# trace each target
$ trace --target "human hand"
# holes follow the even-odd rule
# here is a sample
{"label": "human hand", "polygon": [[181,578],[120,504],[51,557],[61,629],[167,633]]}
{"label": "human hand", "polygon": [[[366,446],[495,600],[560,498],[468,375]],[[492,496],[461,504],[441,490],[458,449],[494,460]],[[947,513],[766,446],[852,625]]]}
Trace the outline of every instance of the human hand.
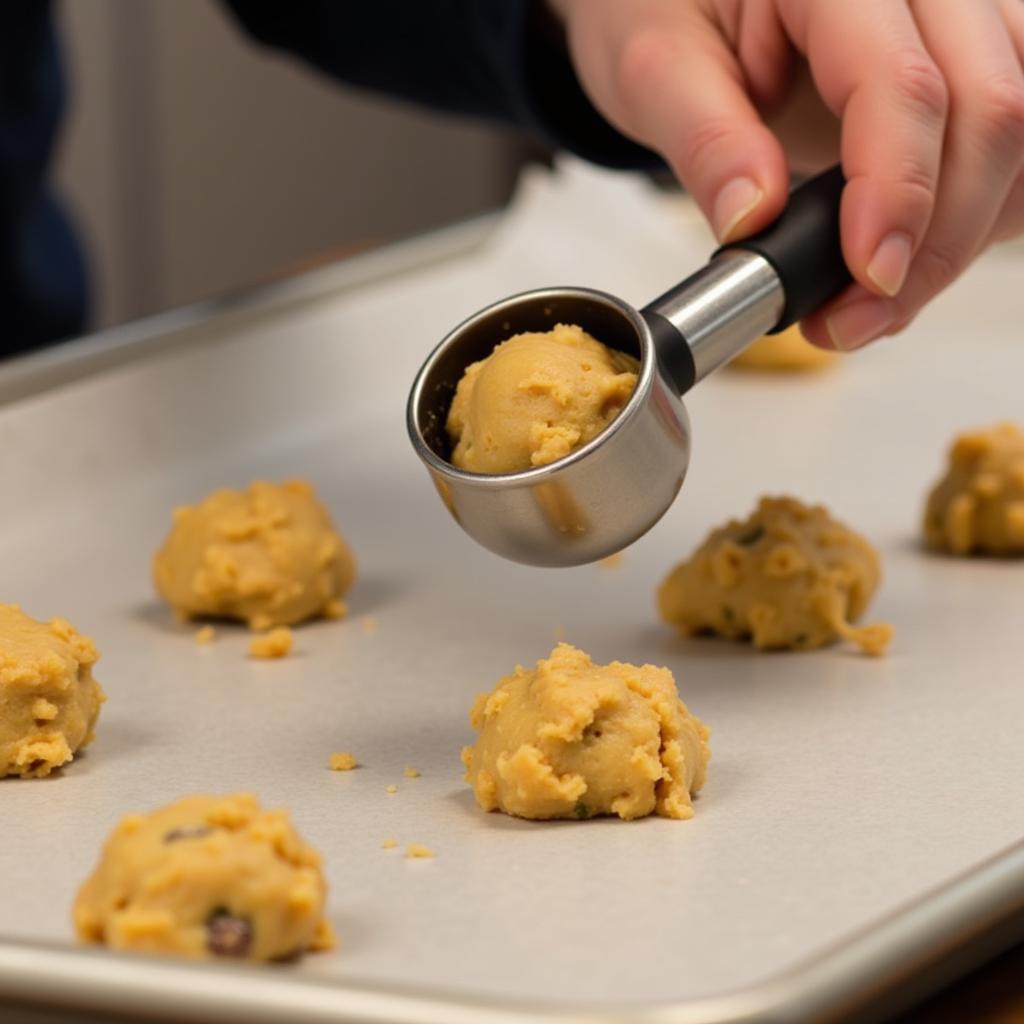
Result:
{"label": "human hand", "polygon": [[810,171],[840,158],[847,180],[841,205],[842,252],[856,282],[801,324],[805,334],[818,345],[848,350],[902,329],[991,243],[1024,232],[1024,2],[1018,0],[548,0],[564,21],[577,75],[600,112],[623,133],[659,152],[698,202],[722,243],[754,233],[776,218],[785,205],[791,161]]}

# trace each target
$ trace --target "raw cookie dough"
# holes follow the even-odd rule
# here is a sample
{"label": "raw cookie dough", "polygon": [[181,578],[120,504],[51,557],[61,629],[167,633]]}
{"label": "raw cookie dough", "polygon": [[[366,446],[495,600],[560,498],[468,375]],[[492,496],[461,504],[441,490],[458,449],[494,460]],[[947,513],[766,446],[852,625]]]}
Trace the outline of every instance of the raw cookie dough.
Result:
{"label": "raw cookie dough", "polygon": [[924,537],[930,547],[962,556],[977,553],[1003,556],[1024,554],[1024,430],[1012,423],[1006,422],[989,429],[966,433],[956,438],[950,450],[948,471],[929,495],[924,520]]}
{"label": "raw cookie dough", "polygon": [[616,662],[596,666],[587,654],[567,644],[559,644],[548,659],[540,660],[532,670],[518,666],[513,674],[501,679],[492,693],[478,695],[469,718],[479,734],[475,745],[462,750],[466,773],[480,807],[530,819],[581,818],[612,814],[628,820],[654,813],[669,818],[690,818],[693,814],[691,796],[703,786],[709,756],[708,730],[681,702],[669,669]]}
{"label": "raw cookie dough", "polygon": [[77,632],[66,620],[56,618],[47,623],[37,622],[12,604],[0,604],[0,776],[42,777],[73,759],[75,752],[93,740],[93,729],[105,696],[99,684],[92,676],[92,668],[99,656],[93,641]]}
{"label": "raw cookie dough", "polygon": [[249,655],[254,658],[268,660],[286,657],[292,650],[294,639],[292,632],[288,627],[278,627],[266,633],[254,636],[249,644]]}
{"label": "raw cookie dough", "polygon": [[777,334],[764,336],[752,343],[729,363],[730,367],[741,369],[778,371],[806,371],[831,365],[838,359],[838,355],[814,346],[804,338],[797,324]]}
{"label": "raw cookie dough", "polygon": [[181,616],[212,616],[245,620],[254,631],[295,624],[321,614],[333,618],[342,606],[338,599],[351,587],[355,577],[355,559],[308,482],[294,480],[279,485],[258,480],[243,491],[218,489],[199,504],[175,509],[173,528],[153,562],[156,589]]}
{"label": "raw cookie dough", "polygon": [[96,869],[79,890],[73,909],[74,926],[81,941],[107,944],[113,948],[196,957],[221,957],[269,960],[288,958],[305,950],[331,948],[335,943],[332,928],[324,915],[326,888],[318,854],[297,836],[284,810],[262,810],[255,796],[236,793],[227,797],[189,796],[146,815],[131,815],[121,820],[106,843]]}
{"label": "raw cookie dough", "polygon": [[577,326],[559,324],[547,333],[522,333],[497,345],[491,355],[467,367],[452,401],[446,427],[453,446],[451,461],[458,468],[479,473],[496,474],[516,472],[552,463],[593,439],[618,416],[636,386],[636,360],[606,347]]}
{"label": "raw cookie dough", "polygon": [[892,627],[884,623],[858,627],[850,625],[863,614],[880,581],[879,556],[866,540],[832,518],[823,506],[807,506],[792,498],[762,498],[754,514],[744,521],[733,520],[712,532],[690,559],[677,566],[664,580],[657,594],[661,618],[688,634],[709,632],[736,639],[751,639],[758,648],[812,649],[832,642],[838,637],[851,640],[869,654],[882,654],[892,637]]}

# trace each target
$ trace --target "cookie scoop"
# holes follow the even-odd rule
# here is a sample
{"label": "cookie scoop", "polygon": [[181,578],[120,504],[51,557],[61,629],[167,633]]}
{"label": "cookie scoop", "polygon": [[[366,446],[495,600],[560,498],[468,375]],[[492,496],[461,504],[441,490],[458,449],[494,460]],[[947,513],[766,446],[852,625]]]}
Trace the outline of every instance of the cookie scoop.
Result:
{"label": "cookie scoop", "polygon": [[[408,401],[407,424],[412,443],[452,516],[474,540],[507,559],[536,566],[563,567],[597,561],[626,547],[650,529],[671,506],[683,482],[690,459],[691,433],[683,398],[688,391],[763,334],[780,332],[814,310],[851,281],[840,248],[839,203],[845,179],[837,166],[795,189],[782,216],[764,232],[720,248],[703,268],[639,310],[611,294],[581,287],[555,287],[529,291],[496,302],[462,322],[441,341],[418,373]],[[560,324],[575,324],[606,346],[633,358],[638,365],[635,387],[619,413],[600,433],[553,462],[514,472],[483,473],[455,467],[446,423],[457,386],[470,365],[487,358],[501,342],[516,334],[550,331]]]}

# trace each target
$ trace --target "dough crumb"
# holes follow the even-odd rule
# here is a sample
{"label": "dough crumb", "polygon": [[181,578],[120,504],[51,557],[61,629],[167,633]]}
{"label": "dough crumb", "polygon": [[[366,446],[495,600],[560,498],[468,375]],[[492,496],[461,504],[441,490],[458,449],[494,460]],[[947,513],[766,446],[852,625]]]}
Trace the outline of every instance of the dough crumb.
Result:
{"label": "dough crumb", "polygon": [[294,957],[302,951],[333,948],[337,940],[325,913],[327,888],[318,854],[297,835],[285,810],[264,810],[253,795],[242,793],[221,797],[199,795],[186,797],[147,815],[131,815],[116,827],[104,846],[97,867],[80,888],[73,906],[73,922],[80,941],[107,945],[115,949],[198,958],[270,961]]}
{"label": "dough crumb", "polygon": [[621,552],[616,552],[601,559],[596,563],[598,568],[605,570],[616,570],[621,568],[624,562],[624,554]]}
{"label": "dough crumb", "polygon": [[576,325],[557,324],[550,332],[517,334],[498,344],[489,356],[468,366],[458,384],[445,426],[453,446],[451,464],[476,473],[497,474],[517,472],[557,461],[596,437],[616,418],[628,402],[636,383],[637,360],[607,347]]}
{"label": "dough crumb", "polygon": [[0,776],[43,777],[72,760],[77,752],[93,740],[93,730],[106,695],[91,673],[100,656],[92,639],[81,634],[65,619],[55,618],[46,623],[32,619],[15,604],[0,604]]}
{"label": "dough crumb", "polygon": [[732,360],[728,365],[734,369],[777,372],[803,372],[829,367],[839,360],[838,353],[830,352],[813,345],[804,338],[796,324],[778,334],[766,335],[755,341]]}
{"label": "dough crumb", "polygon": [[340,620],[345,618],[348,613],[348,609],[347,605],[344,601],[335,598],[328,601],[323,610],[323,614],[326,619],[333,620]]}
{"label": "dough crumb", "polygon": [[393,838],[385,838],[382,843],[382,848],[387,850],[396,848],[399,844],[397,839]]}
{"label": "dough crumb", "polygon": [[678,695],[672,673],[665,668],[616,662],[597,666],[586,653],[563,643],[531,670],[520,666],[491,692],[478,695],[469,719],[479,734],[475,745],[462,751],[465,774],[480,807],[530,819],[582,819],[611,814],[629,820],[652,814],[679,819],[693,816],[692,797],[704,784],[709,755],[707,727],[690,713]]}
{"label": "dough crumb", "polygon": [[386,791],[388,795],[393,795],[397,794],[398,790],[398,785],[391,784],[386,787]]}
{"label": "dough crumb", "polygon": [[958,556],[985,555],[1006,557],[1024,555],[1024,429],[1011,422],[1003,422],[992,428],[968,432],[957,437],[950,448],[946,474],[933,488],[927,500],[923,526],[925,542],[930,548]]}
{"label": "dough crumb", "polygon": [[363,633],[367,635],[372,635],[376,633],[378,629],[378,623],[377,619],[371,616],[364,616],[361,623]]}
{"label": "dough crumb", "polygon": [[152,562],[155,587],[177,614],[187,618],[209,616],[243,620],[255,631],[296,624],[316,616],[336,614],[356,575],[355,558],[308,482],[293,479],[282,484],[257,481],[244,490],[218,489],[196,505],[176,508],[171,531]]}
{"label": "dough crumb", "polygon": [[421,775],[420,771],[414,767],[406,767],[403,773],[406,778],[412,779],[420,777]]}
{"label": "dough crumb", "polygon": [[276,659],[285,657],[291,652],[293,644],[293,632],[287,627],[278,627],[265,634],[261,634],[253,637],[249,646],[249,653],[252,657],[260,659]]}
{"label": "dough crumb", "polygon": [[436,857],[433,850],[425,845],[417,843],[411,843],[406,848],[405,856],[410,859],[428,859]]}
{"label": "dough crumb", "polygon": [[868,655],[883,655],[892,637],[893,627],[884,623],[861,626],[853,625],[864,613],[879,584],[882,572],[877,551],[861,536],[833,518],[823,506],[807,506],[794,499],[764,497],[747,520],[733,520],[712,531],[691,557],[671,570],[657,591],[661,618],[687,635],[711,633],[738,640],[751,640],[757,648],[804,650],[824,646],[840,638],[850,640]]}
{"label": "dough crumb", "polygon": [[358,767],[356,757],[349,751],[331,753],[329,761],[331,770],[345,772],[353,770]]}
{"label": "dough crumb", "polygon": [[197,645],[209,645],[215,640],[216,632],[213,626],[209,625],[205,625],[196,630],[194,636],[194,640]]}

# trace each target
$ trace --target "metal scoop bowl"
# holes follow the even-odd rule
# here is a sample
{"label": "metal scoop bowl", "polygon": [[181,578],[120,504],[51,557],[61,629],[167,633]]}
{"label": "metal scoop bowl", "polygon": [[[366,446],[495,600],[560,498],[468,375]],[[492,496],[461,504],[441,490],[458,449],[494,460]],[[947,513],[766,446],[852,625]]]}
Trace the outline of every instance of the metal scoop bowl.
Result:
{"label": "metal scoop bowl", "polygon": [[[619,551],[647,532],[671,506],[684,480],[690,457],[690,424],[682,399],[687,391],[762,334],[786,328],[841,289],[850,279],[839,246],[838,210],[843,178],[837,167],[795,189],[783,217],[764,232],[718,251],[704,268],[640,310],[605,292],[568,287],[535,290],[498,301],[467,319],[444,338],[417,374],[406,409],[410,439],[453,518],[479,543],[507,559],[536,566],[563,567],[592,562]],[[445,426],[454,391],[467,366],[490,355],[495,346],[516,333],[549,331],[558,323],[577,324],[608,347],[633,357],[640,363],[635,388],[623,410],[597,437],[554,463],[514,473],[489,475],[460,470],[449,462],[450,445]]]}

